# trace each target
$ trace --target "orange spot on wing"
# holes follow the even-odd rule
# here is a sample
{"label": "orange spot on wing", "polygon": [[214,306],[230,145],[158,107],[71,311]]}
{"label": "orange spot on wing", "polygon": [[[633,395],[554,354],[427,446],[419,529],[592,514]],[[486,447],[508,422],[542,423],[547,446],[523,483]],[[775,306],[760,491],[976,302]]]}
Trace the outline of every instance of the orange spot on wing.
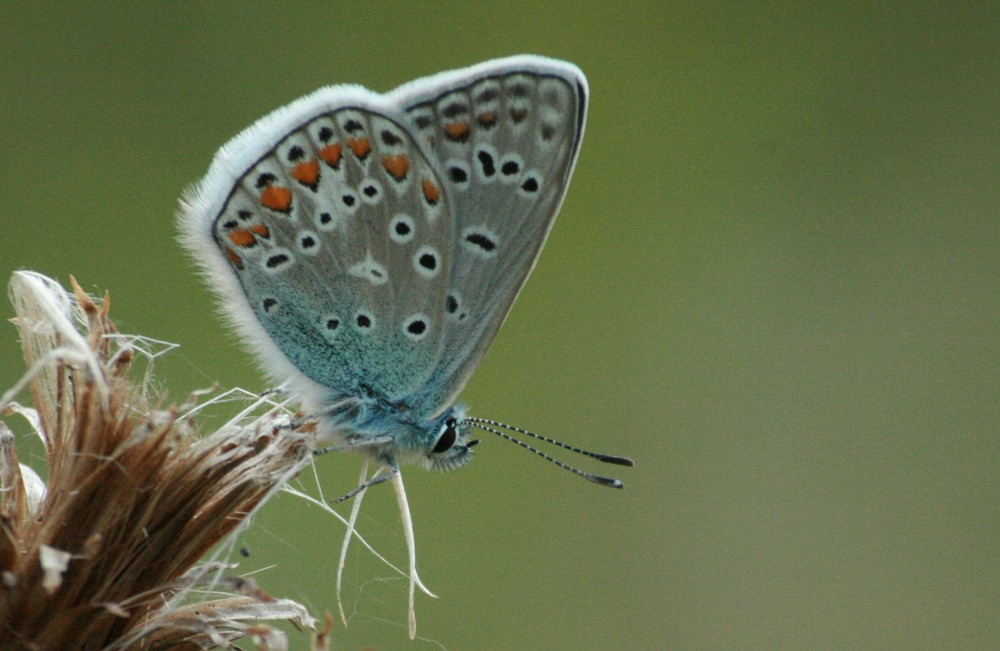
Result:
{"label": "orange spot on wing", "polygon": [[383,165],[387,172],[397,181],[401,181],[406,177],[409,167],[409,159],[404,155],[400,154],[398,155],[388,155],[383,158]]}
{"label": "orange spot on wing", "polygon": [[257,235],[265,239],[269,238],[269,230],[266,224],[255,224],[249,228],[250,230]]}
{"label": "orange spot on wing", "polygon": [[228,247],[225,248],[227,256],[235,268],[239,269],[243,269],[243,262],[239,255],[232,249]]}
{"label": "orange spot on wing", "polygon": [[232,243],[240,247],[247,247],[252,246],[256,243],[254,236],[249,230],[243,229],[236,229],[229,232],[228,236]]}
{"label": "orange spot on wing", "polygon": [[440,196],[440,191],[437,185],[429,179],[424,179],[422,183],[423,194],[428,203],[432,205],[436,204],[439,200]]}
{"label": "orange spot on wing", "polygon": [[477,122],[485,128],[489,128],[493,126],[497,121],[497,113],[494,111],[487,111],[477,116]]}
{"label": "orange spot on wing", "polygon": [[334,143],[326,146],[319,150],[318,155],[329,165],[335,169],[340,163],[342,151],[342,145],[339,143]]}
{"label": "orange spot on wing", "polygon": [[287,212],[291,209],[292,193],[289,188],[275,185],[271,185],[263,189],[260,198],[261,204],[273,210],[281,212]]}
{"label": "orange spot on wing", "polygon": [[450,140],[463,142],[467,140],[469,136],[470,130],[469,124],[464,121],[457,121],[444,126],[444,130],[447,136]]}
{"label": "orange spot on wing", "polygon": [[347,143],[357,157],[362,160],[367,157],[371,150],[371,143],[369,139],[365,137],[361,137],[359,138],[352,138],[347,140]]}
{"label": "orange spot on wing", "polygon": [[319,162],[315,159],[301,162],[295,165],[291,172],[291,176],[304,185],[315,189],[319,178]]}

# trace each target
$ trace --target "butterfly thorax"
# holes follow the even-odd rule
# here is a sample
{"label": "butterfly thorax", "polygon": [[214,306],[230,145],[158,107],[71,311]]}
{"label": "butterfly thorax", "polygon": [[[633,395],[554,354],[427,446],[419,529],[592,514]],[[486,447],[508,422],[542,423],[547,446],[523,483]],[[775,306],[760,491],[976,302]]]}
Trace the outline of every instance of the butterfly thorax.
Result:
{"label": "butterfly thorax", "polygon": [[465,408],[460,405],[451,406],[438,416],[430,419],[423,417],[403,403],[391,403],[376,395],[368,395],[362,398],[339,402],[337,407],[320,416],[319,429],[322,438],[333,439],[347,450],[360,452],[384,465],[419,465],[427,469],[448,470],[463,466],[471,460],[473,454],[470,448],[476,443],[469,441],[471,428],[464,420]]}

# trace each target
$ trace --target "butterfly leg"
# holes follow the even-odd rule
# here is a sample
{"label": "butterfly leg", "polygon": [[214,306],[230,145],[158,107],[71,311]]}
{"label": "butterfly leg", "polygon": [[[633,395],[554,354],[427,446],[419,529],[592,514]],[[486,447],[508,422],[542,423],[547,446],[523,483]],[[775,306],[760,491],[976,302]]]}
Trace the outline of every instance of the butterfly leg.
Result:
{"label": "butterfly leg", "polygon": [[[329,503],[331,505],[341,503],[361,494],[369,488],[376,485],[391,480],[399,472],[398,467],[393,467],[363,482],[345,494]],[[364,468],[367,471],[367,459]]]}
{"label": "butterfly leg", "polygon": [[311,452],[315,456],[321,456],[332,452],[357,451],[362,448],[380,445],[390,443],[394,440],[392,436],[366,436],[362,438],[350,439],[343,443],[315,449]]}
{"label": "butterfly leg", "polygon": [[414,602],[415,586],[420,588],[426,595],[437,598],[421,581],[416,570],[416,558],[415,541],[410,511],[401,474],[397,465],[393,462],[394,472],[391,477],[392,483],[395,490],[399,507],[409,559],[408,626],[409,638],[414,639],[416,635],[416,622]]}
{"label": "butterfly leg", "polygon": [[[342,600],[342,584],[343,572],[346,562],[346,558],[350,541],[355,531],[356,522],[364,495],[362,491],[354,501],[349,519],[347,525],[347,529],[343,541],[337,569],[336,584],[336,591],[337,603],[342,622],[347,626],[347,622]],[[362,467],[359,479],[359,486],[365,485],[369,466],[369,460],[365,458]]]}

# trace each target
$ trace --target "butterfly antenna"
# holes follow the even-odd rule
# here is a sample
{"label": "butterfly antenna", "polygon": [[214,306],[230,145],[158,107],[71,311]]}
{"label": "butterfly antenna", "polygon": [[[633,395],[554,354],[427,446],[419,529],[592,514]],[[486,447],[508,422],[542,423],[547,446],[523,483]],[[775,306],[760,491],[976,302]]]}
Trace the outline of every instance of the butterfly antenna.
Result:
{"label": "butterfly antenna", "polygon": [[559,441],[521,428],[493,420],[480,418],[465,418],[467,422],[473,423],[478,425],[483,424],[506,429],[512,431],[534,438],[573,452],[607,463],[629,467],[634,467],[634,461],[626,457],[615,455],[611,455],[589,451]]}
{"label": "butterfly antenna", "polygon": [[615,488],[624,488],[624,484],[620,480],[590,473],[567,464],[524,442],[497,428],[502,427],[534,437],[599,460],[626,466],[631,466],[635,463],[626,458],[590,452],[569,446],[554,440],[494,421],[477,418],[465,418],[466,422],[482,430],[492,433],[525,449],[560,467],[599,485]]}

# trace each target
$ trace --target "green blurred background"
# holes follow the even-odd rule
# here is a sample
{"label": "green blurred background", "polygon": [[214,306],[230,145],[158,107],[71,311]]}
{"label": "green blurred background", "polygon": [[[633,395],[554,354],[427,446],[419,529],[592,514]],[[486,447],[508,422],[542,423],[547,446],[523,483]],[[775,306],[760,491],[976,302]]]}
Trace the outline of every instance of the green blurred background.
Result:
{"label": "green blurred background", "polygon": [[[485,440],[473,465],[451,474],[406,471],[422,576],[440,599],[417,598],[420,640],[406,641],[405,582],[364,553],[351,554],[345,587],[351,626],[334,632],[335,649],[609,649],[997,648],[1000,644],[1000,336],[1000,10],[997,3],[607,3],[603,2],[23,3],[0,6],[1,271],[29,268],[111,295],[120,329],[181,343],[181,349],[156,363],[159,377],[175,399],[213,382],[259,390],[266,386],[250,360],[220,325],[212,301],[173,239],[179,192],[204,174],[215,149],[258,117],[321,85],[353,81],[381,91],[416,77],[502,55],[530,52],[570,59],[587,72],[593,96],[587,132],[572,188],[539,264],[494,347],[463,395],[475,414],[507,420],[577,444],[635,457],[621,493],[590,485],[498,440]],[[267,507],[241,542],[252,551],[242,562],[272,594],[300,599],[318,615],[335,608],[332,586],[343,526],[298,500],[283,496]],[[393,493],[386,488],[368,495],[360,526],[383,553],[406,563]],[[317,462],[328,495],[353,486],[359,459],[328,456]],[[8,326],[0,342],[0,386],[9,386],[21,373],[15,330]],[[305,649],[307,636],[292,632],[293,648]]]}

